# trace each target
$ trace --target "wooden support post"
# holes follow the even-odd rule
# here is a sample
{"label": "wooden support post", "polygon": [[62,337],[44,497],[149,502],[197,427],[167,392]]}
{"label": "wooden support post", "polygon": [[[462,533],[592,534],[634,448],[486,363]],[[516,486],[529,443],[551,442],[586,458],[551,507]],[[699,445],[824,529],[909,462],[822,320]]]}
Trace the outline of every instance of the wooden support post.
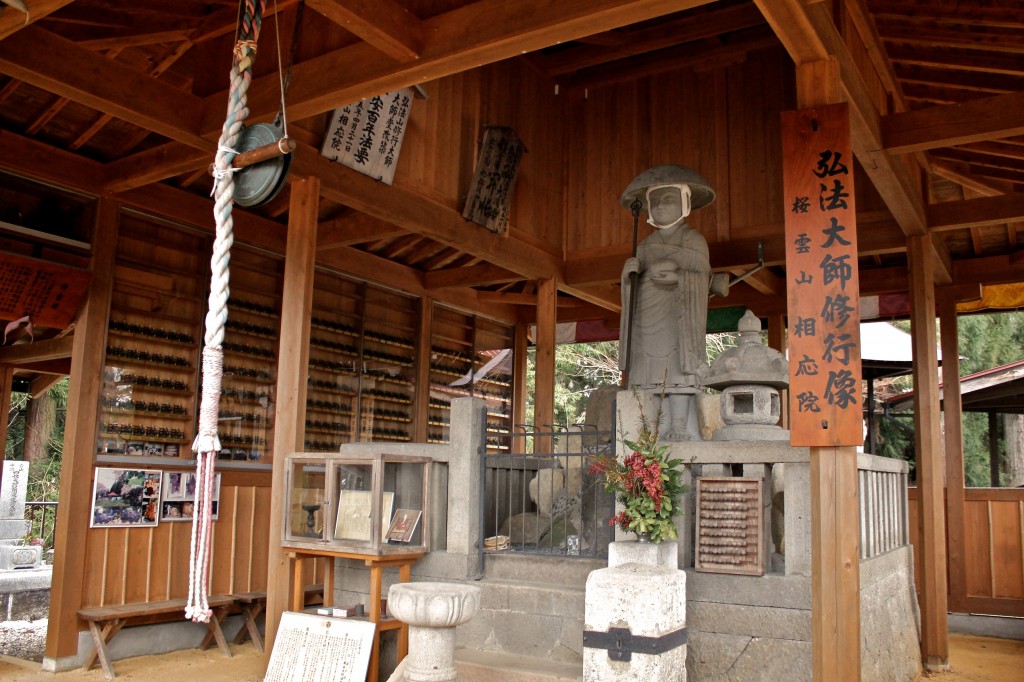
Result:
{"label": "wooden support post", "polygon": [[[851,443],[832,447],[810,447],[811,473],[810,477],[812,538],[811,566],[812,586],[812,669],[815,682],[855,681],[860,679],[860,637],[859,516],[856,448]],[[828,59],[797,65],[797,104],[801,109],[843,102],[843,91],[837,61]],[[788,314],[790,321],[797,318],[791,291]],[[856,286],[851,293],[851,305],[855,311],[858,307]],[[785,169],[790,159],[795,150],[783,149]],[[797,250],[796,244],[787,243],[787,249]]]}
{"label": "wooden support post", "polygon": [[859,577],[859,528],[856,447],[811,447],[812,557],[812,641],[813,679],[818,682],[860,680],[860,600]]}
{"label": "wooden support post", "polygon": [[965,532],[965,479],[962,428],[962,407],[959,375],[958,330],[955,297],[941,296],[939,306],[942,359],[943,398],[942,402],[944,427],[946,474],[946,514],[950,541],[948,545],[950,608],[956,611],[966,609],[963,599],[966,594],[966,559],[963,540]]}
{"label": "wooden support post", "polygon": [[922,658],[927,670],[948,670],[948,622],[947,613],[946,546],[943,486],[944,468],[940,424],[935,319],[934,263],[929,235],[908,237],[908,255],[910,274],[910,302],[912,331],[915,427],[916,472],[920,503],[918,515],[921,565],[921,600]]}
{"label": "wooden support post", "polygon": [[84,548],[91,510],[92,479],[101,382],[103,371],[116,248],[118,239],[119,204],[102,197],[97,202],[92,240],[91,281],[88,294],[76,320],[72,346],[70,377],[55,538],[49,619],[43,668],[52,669],[58,659],[75,656],[78,651],[79,620],[76,612],[82,607],[86,555]]}
{"label": "wooden support post", "polygon": [[427,295],[420,298],[419,332],[416,344],[416,385],[421,388],[415,392],[415,400],[413,410],[413,442],[427,442],[429,430],[428,420],[429,412],[431,359],[432,355],[431,347],[433,311],[433,299]]}
{"label": "wooden support post", "polygon": [[[554,423],[554,408],[555,352],[557,313],[557,286],[552,278],[538,281],[537,302],[537,325],[534,418],[535,427],[539,431]],[[553,444],[550,438],[537,438],[534,445],[536,452],[552,452]]]}
{"label": "wooden support post", "polygon": [[289,211],[289,222],[282,296],[281,333],[278,360],[277,398],[275,417],[271,506],[269,535],[265,648],[271,651],[282,614],[288,608],[290,576],[288,556],[281,546],[284,517],[285,457],[288,453],[303,450],[310,328],[316,248],[317,217],[320,183],[317,177],[292,181]]}
{"label": "wooden support post", "polygon": [[[513,379],[512,414],[511,422],[515,433],[514,425],[525,423],[526,405],[526,399],[528,339],[528,325],[523,323],[517,323],[514,328],[513,353]],[[511,448],[512,454],[526,454],[526,438],[512,438]]]}

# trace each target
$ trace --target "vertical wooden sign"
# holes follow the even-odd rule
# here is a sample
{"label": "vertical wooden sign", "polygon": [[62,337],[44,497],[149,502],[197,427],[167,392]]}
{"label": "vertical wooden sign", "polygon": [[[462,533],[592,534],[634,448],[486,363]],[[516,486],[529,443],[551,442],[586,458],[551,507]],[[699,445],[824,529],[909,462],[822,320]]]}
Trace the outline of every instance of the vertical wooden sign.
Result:
{"label": "vertical wooden sign", "polygon": [[512,196],[522,155],[527,150],[512,128],[492,126],[486,129],[462,217],[507,237]]}
{"label": "vertical wooden sign", "polygon": [[825,446],[858,445],[862,443],[861,367],[857,236],[848,106],[844,103],[782,113],[786,251],[789,340],[791,443],[796,446]]}
{"label": "vertical wooden sign", "polygon": [[333,112],[330,125],[324,137],[321,153],[325,157],[391,185],[393,180],[401,147],[411,110],[413,96],[411,88],[405,88],[395,91],[390,91],[337,109]]}

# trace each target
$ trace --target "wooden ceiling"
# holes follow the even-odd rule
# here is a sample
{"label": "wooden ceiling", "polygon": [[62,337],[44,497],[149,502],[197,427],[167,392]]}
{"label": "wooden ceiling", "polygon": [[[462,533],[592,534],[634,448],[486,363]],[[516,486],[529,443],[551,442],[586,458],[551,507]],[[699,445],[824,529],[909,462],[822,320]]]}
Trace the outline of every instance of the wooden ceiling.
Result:
{"label": "wooden ceiling", "polygon": [[[388,89],[436,79],[499,60],[518,59],[563,88],[596,86],[689,65],[703,69],[744,59],[748,53],[781,43],[796,63],[837,54],[854,111],[854,150],[903,234],[938,233],[936,252],[947,282],[982,278],[1020,279],[1016,254],[1024,213],[1024,7],[1019,0],[718,0],[444,0],[273,0],[268,4],[250,104],[250,121],[272,119],[279,109],[276,43],[280,45],[289,81],[288,112],[291,137],[299,143],[291,173],[321,177],[320,252],[359,275],[422,291],[471,287],[479,301],[502,294],[505,302],[529,301],[535,279],[555,276],[563,293],[588,301],[578,315],[618,305],[615,292],[598,286],[620,267],[628,245],[614,245],[604,261],[579,261],[515,236],[500,243],[474,236],[453,207],[428,202],[411,190],[351,178],[317,154],[331,109]],[[234,38],[238,9],[235,0],[168,2],[153,0],[26,0],[30,17],[0,4],[0,171],[88,195],[115,195],[125,205],[195,225],[209,221],[210,164],[223,116],[228,65],[224,56]],[[240,213],[237,228],[257,243],[280,250],[287,221],[287,192],[266,205]],[[0,221],[24,225],[45,223],[36,213],[54,206],[19,191],[0,191]],[[769,271],[744,283],[731,303],[777,293],[782,257],[781,238],[765,247]],[[893,113],[883,116],[857,86],[857,60],[877,70]],[[752,244],[712,244],[713,267],[740,271],[754,262]],[[886,242],[862,263],[899,282],[902,247]],[[852,56],[839,38],[856,32],[863,49]],[[914,196],[907,178],[926,176],[927,196]]]}

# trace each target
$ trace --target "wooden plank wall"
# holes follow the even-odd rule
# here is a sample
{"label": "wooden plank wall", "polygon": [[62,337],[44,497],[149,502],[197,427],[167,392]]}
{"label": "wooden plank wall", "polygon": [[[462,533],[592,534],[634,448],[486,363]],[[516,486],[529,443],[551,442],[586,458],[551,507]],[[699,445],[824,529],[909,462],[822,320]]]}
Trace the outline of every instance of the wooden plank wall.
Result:
{"label": "wooden plank wall", "polygon": [[[780,47],[754,53],[742,63],[710,71],[675,70],[630,82],[589,90],[586,94],[574,92],[568,133],[571,148],[568,196],[567,251],[598,255],[603,247],[630,243],[632,227],[629,212],[618,205],[618,197],[635,175],[656,164],[674,163],[692,167],[706,178],[719,195],[713,208],[695,212],[688,221],[711,242],[779,234],[783,215],[779,113],[795,101],[792,63]],[[644,227],[641,238],[651,231]]]}
{"label": "wooden plank wall", "polygon": [[[165,522],[151,528],[114,529],[88,529],[85,535],[86,569],[83,607],[142,602],[187,597],[190,548],[191,522],[171,523]],[[223,476],[218,520],[214,522],[213,556],[210,594],[242,593],[266,589],[266,578],[270,504],[270,477],[263,474],[225,472]],[[318,560],[314,568],[306,577],[306,584],[323,583],[326,562]]]}
{"label": "wooden plank wall", "polygon": [[[963,546],[964,566],[949,564],[949,572],[961,571],[963,575],[964,594],[949,594],[950,611],[1024,617],[1024,489],[968,488],[965,492],[965,526],[963,538],[947,538],[947,542],[957,542]],[[920,561],[916,522],[919,506],[917,488],[910,488],[910,537],[915,549],[915,580],[919,586]],[[955,584],[951,578],[949,585]]]}
{"label": "wooden plank wall", "polygon": [[511,60],[422,84],[428,98],[414,101],[395,176],[395,184],[419,192],[460,212],[472,178],[478,145],[486,125],[512,127],[528,149],[521,162],[511,214],[511,224],[517,237],[560,254],[563,219],[563,99],[554,94],[554,85],[519,61]]}

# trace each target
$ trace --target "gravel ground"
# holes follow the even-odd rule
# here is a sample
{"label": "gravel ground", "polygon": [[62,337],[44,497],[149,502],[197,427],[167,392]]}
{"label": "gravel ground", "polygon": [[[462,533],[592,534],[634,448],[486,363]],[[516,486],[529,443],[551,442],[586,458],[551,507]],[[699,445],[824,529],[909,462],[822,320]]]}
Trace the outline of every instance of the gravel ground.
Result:
{"label": "gravel ground", "polygon": [[0,654],[38,662],[42,661],[45,645],[47,626],[47,620],[37,620],[35,621],[12,621],[0,622]]}

